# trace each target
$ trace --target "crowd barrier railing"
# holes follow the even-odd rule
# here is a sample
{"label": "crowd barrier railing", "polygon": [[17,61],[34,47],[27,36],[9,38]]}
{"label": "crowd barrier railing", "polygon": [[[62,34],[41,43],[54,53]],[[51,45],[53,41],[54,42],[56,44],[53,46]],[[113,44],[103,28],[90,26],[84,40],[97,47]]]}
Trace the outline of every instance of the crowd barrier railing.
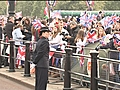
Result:
{"label": "crowd barrier railing", "polygon": [[[72,53],[72,48],[76,48],[78,47],[71,46],[69,45],[66,49],[65,47],[65,52],[59,51],[53,51],[57,53],[64,54],[65,56],[65,64],[64,68],[59,68],[50,66],[50,68],[58,70],[64,72],[64,86],[63,90],[69,90],[73,89],[71,87],[71,78],[72,80],[71,74],[72,74],[84,77],[90,78],[90,81],[84,80],[82,81],[85,82],[90,83],[90,90],[99,90],[97,89],[101,86],[104,86],[106,89],[107,90],[110,88],[113,88],[119,90],[119,88],[111,86],[108,84],[112,84],[120,86],[120,84],[109,80],[109,76],[108,73],[110,73],[110,69],[106,70],[106,78],[108,79],[103,79],[100,77],[98,77],[98,63],[97,61],[99,60],[107,62],[108,67],[110,64],[110,62],[119,64],[120,62],[119,60],[111,59],[109,59],[110,56],[107,57],[109,58],[98,57],[99,53],[99,52],[92,49],[91,53],[90,51],[90,57],[89,55],[79,54]],[[72,57],[80,57],[91,58],[91,76],[85,75],[87,74],[79,73],[71,71],[71,61]],[[24,64],[25,62],[24,75],[25,77],[29,77],[31,76],[30,71],[30,64],[32,61],[30,59],[30,43],[32,42],[28,41],[25,41],[25,60]],[[2,43],[1,41],[3,40],[0,40],[0,45],[1,44],[6,44],[10,45],[10,54],[9,59],[10,57],[9,68],[9,72],[15,72],[15,64],[14,60],[16,60],[16,57],[14,57],[15,53],[14,55],[14,42],[15,42],[14,40],[10,40],[9,43]],[[1,65],[1,61],[2,57],[4,57],[1,53],[0,51],[0,65]],[[99,83],[101,82],[105,82],[106,84],[107,85]],[[0,46],[0,50],[1,50],[1,45]],[[110,50],[109,53],[111,52]]]}

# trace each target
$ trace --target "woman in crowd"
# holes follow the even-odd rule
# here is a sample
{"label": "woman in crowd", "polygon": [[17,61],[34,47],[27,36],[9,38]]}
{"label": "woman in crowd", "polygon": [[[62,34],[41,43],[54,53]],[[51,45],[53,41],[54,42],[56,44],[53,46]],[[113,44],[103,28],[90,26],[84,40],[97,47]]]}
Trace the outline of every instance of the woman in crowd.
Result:
{"label": "woman in crowd", "polygon": [[62,42],[62,36],[60,35],[61,31],[59,26],[54,26],[50,37],[49,40],[50,46],[53,48],[57,49],[58,47]]}
{"label": "woman in crowd", "polygon": [[[55,49],[56,50],[61,50],[62,39],[63,37],[61,34],[61,30],[59,25],[55,24],[56,25],[52,28],[52,32],[51,35],[49,39],[50,47]],[[62,57],[61,56],[61,55],[55,53],[52,58],[50,62],[52,65],[53,66],[57,67],[61,67],[60,62]],[[52,77],[53,75],[53,77],[57,77],[60,75],[58,74],[53,73]],[[58,72],[58,71],[57,70],[57,72]]]}
{"label": "woman in crowd", "polygon": [[102,37],[106,36],[105,30],[101,27],[98,27],[98,33],[97,37],[98,39],[102,39]]}
{"label": "woman in crowd", "polygon": [[80,51],[83,50],[83,46],[85,46],[87,42],[87,36],[86,38],[85,33],[83,29],[80,29],[78,32],[74,42],[75,42],[77,47],[80,47],[78,48],[77,48],[76,52],[77,54],[82,52]]}
{"label": "woman in crowd", "polygon": [[29,19],[30,18],[26,18],[23,22],[23,26],[24,32],[23,33],[26,37],[25,36],[24,40],[28,40],[31,41],[32,39],[31,27],[32,25]]}

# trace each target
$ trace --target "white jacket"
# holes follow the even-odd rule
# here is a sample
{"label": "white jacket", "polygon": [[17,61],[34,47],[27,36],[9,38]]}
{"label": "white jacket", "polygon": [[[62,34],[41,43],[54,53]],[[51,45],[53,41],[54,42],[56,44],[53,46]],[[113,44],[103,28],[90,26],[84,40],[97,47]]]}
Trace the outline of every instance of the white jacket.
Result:
{"label": "white jacket", "polygon": [[14,29],[12,33],[13,39],[14,41],[15,39],[15,45],[22,45],[23,43],[23,41],[16,41],[18,40],[22,40],[24,36],[24,34],[23,36],[20,28],[15,28],[17,29]]}

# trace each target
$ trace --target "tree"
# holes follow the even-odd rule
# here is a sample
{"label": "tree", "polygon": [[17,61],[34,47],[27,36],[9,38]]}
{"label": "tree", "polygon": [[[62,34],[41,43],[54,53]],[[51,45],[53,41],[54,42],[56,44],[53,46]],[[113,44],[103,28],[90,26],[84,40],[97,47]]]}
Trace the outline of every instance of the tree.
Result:
{"label": "tree", "polygon": [[4,1],[0,1],[0,15],[6,15],[7,13],[7,3]]}
{"label": "tree", "polygon": [[35,1],[33,5],[33,11],[31,12],[31,16],[35,16],[40,17],[44,16],[44,15],[43,11],[44,13],[45,3],[46,5],[45,1]]}
{"label": "tree", "polygon": [[30,16],[32,11],[33,11],[33,4],[32,6],[33,2],[34,1],[18,1],[16,5],[16,12],[22,11],[23,16]]}
{"label": "tree", "polygon": [[[43,17],[44,15],[44,13],[43,12],[46,5],[46,1],[16,1],[15,12],[23,11],[22,12],[23,16],[32,16]],[[53,7],[54,10],[77,10],[84,11],[88,8],[86,4],[86,1],[77,1],[71,0],[67,1],[67,0],[65,1],[57,1],[56,6]],[[108,10],[119,10],[120,8],[119,3],[120,5],[120,1],[94,1],[93,11]],[[1,1],[0,4],[0,13],[1,15],[6,14],[7,8],[6,1]]]}
{"label": "tree", "polygon": [[120,1],[116,1],[118,0],[114,1],[106,1],[104,7],[105,10],[120,10]]}

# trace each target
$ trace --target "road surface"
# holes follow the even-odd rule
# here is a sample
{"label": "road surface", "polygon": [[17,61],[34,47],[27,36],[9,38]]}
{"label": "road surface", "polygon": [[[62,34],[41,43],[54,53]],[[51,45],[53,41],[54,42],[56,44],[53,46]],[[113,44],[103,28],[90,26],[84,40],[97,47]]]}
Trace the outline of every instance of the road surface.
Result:
{"label": "road surface", "polygon": [[31,89],[28,87],[13,81],[4,77],[0,77],[0,90],[33,90],[35,89]]}

